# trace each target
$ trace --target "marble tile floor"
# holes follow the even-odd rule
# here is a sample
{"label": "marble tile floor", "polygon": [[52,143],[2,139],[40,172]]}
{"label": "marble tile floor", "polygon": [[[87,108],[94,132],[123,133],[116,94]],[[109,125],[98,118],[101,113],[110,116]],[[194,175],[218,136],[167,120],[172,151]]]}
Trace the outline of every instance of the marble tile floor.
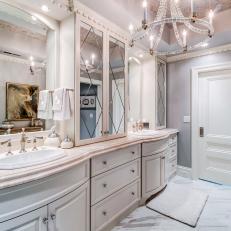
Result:
{"label": "marble tile floor", "polygon": [[183,184],[187,187],[191,187],[208,192],[209,198],[198,222],[197,227],[193,228],[189,226],[183,224],[179,222],[164,216],[147,208],[144,206],[138,208],[122,221],[119,225],[115,227],[112,231],[231,231],[231,187],[229,186],[219,185],[199,180],[195,181],[177,176],[171,180],[176,183]]}

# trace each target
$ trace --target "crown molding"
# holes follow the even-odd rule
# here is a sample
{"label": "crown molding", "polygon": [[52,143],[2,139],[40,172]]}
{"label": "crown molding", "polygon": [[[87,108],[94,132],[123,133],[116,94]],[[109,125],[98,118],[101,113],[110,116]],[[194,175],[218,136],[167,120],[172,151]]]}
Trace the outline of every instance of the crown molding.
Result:
{"label": "crown molding", "polygon": [[183,60],[188,59],[199,57],[209,55],[231,51],[231,44],[227,44],[227,45],[218,46],[213,48],[205,49],[198,51],[191,52],[178,55],[167,57],[167,61],[168,63],[175,62]]}

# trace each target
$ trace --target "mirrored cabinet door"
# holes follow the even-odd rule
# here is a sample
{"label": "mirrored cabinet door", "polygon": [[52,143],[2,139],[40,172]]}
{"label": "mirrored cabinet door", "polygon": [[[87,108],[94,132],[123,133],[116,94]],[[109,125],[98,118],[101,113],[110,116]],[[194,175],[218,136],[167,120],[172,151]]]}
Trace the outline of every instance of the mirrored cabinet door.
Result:
{"label": "mirrored cabinet door", "polygon": [[125,56],[125,44],[111,36],[109,38],[109,74],[108,78],[109,82],[109,88],[108,92],[109,108],[108,116],[109,126],[109,134],[112,135],[125,134],[125,117],[126,112],[125,107],[125,77],[126,73]]}
{"label": "mirrored cabinet door", "polygon": [[157,61],[157,65],[156,84],[156,127],[157,129],[161,129],[166,128],[166,63],[162,60],[158,58]]}
{"label": "mirrored cabinet door", "polygon": [[80,104],[79,116],[80,130],[80,140],[84,140],[98,138],[102,136],[103,126],[103,58],[103,32],[99,30],[88,24],[81,22],[80,25],[80,79],[79,83]]}

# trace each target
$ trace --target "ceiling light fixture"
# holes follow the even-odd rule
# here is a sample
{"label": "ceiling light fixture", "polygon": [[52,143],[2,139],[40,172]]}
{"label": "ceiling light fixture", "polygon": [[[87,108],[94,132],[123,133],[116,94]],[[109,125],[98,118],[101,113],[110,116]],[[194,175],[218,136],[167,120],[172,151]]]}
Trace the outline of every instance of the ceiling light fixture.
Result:
{"label": "ceiling light fixture", "polygon": [[[155,52],[156,55],[171,55],[178,54],[184,52],[193,50],[199,48],[206,43],[213,37],[214,33],[213,21],[214,13],[212,10],[210,10],[208,19],[200,18],[197,17],[197,13],[195,12],[194,1],[195,0],[191,0],[191,4],[190,6],[191,10],[190,15],[187,16],[183,15],[182,11],[179,5],[179,0],[160,0],[159,7],[156,15],[154,21],[148,21],[148,2],[144,0],[142,5],[144,14],[141,27],[135,30],[133,28],[130,31],[132,37],[130,42],[130,46],[133,47],[135,42],[146,39],[147,35],[149,38],[150,46],[148,51],[152,56]],[[163,35],[164,29],[167,24],[171,24],[175,35],[178,46],[175,50],[163,51],[158,48]],[[190,44],[188,37],[188,32],[192,32],[200,35],[204,35],[206,37],[196,44]],[[182,31],[182,33],[179,32]]]}
{"label": "ceiling light fixture", "polygon": [[42,5],[41,8],[41,10],[45,12],[49,12],[49,9],[47,5]]}

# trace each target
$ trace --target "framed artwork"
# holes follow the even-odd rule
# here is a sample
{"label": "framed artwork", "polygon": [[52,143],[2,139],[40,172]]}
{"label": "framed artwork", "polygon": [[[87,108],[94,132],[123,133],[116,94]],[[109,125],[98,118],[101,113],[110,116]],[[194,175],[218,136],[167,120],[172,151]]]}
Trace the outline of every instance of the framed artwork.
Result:
{"label": "framed artwork", "polygon": [[6,119],[9,121],[26,120],[30,120],[33,118],[37,118],[37,113],[39,94],[39,86],[35,85],[24,84],[12,83],[8,83],[7,81],[6,86]]}

